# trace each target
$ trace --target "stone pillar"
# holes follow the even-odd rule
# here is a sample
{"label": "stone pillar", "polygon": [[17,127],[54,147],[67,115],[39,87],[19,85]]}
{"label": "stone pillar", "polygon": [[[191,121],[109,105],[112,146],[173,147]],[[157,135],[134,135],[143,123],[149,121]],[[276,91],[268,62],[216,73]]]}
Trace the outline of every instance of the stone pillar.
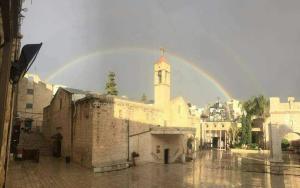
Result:
{"label": "stone pillar", "polygon": [[281,137],[280,133],[279,128],[280,125],[276,124],[269,124],[270,142],[271,142],[270,147],[271,145],[271,157],[270,161],[273,162],[283,162],[282,158],[281,141]]}
{"label": "stone pillar", "polygon": [[210,130],[210,147],[212,148],[213,145],[212,144],[213,141],[212,136],[212,130]]}
{"label": "stone pillar", "polygon": [[224,147],[226,151],[227,148],[227,131],[225,129],[224,134],[225,132],[225,136]]}
{"label": "stone pillar", "polygon": [[220,129],[219,138],[219,149],[222,149],[221,146],[222,135],[222,131]]}
{"label": "stone pillar", "polygon": [[201,144],[203,148],[204,145],[205,147],[206,139],[206,129],[204,128],[204,124],[202,124],[202,140],[201,138],[202,142]]}

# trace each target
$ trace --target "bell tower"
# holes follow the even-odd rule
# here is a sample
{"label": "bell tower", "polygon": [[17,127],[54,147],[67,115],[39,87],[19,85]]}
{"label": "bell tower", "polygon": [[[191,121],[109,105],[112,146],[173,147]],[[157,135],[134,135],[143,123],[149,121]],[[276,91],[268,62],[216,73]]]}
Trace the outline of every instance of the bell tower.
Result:
{"label": "bell tower", "polygon": [[154,95],[155,105],[159,107],[164,108],[169,106],[170,98],[170,89],[171,75],[170,64],[168,64],[166,59],[164,55],[165,51],[165,49],[161,48],[161,55],[159,59],[154,65]]}

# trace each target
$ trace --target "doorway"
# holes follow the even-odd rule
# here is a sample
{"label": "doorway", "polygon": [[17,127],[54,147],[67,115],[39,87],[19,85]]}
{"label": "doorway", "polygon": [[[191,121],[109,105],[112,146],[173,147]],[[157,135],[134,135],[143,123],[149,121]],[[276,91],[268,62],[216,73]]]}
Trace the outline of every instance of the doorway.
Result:
{"label": "doorway", "polygon": [[164,164],[168,164],[169,162],[169,149],[164,149]]}
{"label": "doorway", "polygon": [[56,157],[61,157],[61,140],[56,140],[54,141],[53,150],[53,156]]}
{"label": "doorway", "polygon": [[52,137],[53,140],[54,138],[53,143],[53,149],[52,147],[53,151],[53,156],[56,157],[61,157],[61,144],[62,144],[61,142],[63,137],[62,136],[59,132],[58,134],[57,134],[53,136]]}
{"label": "doorway", "polygon": [[218,144],[219,138],[217,137],[213,137],[212,142],[213,148],[218,148]]}

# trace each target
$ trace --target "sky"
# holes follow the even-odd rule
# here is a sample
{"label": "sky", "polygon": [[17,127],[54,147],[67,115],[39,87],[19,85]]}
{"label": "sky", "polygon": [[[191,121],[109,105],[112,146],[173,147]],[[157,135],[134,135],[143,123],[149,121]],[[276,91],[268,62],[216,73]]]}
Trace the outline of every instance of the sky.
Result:
{"label": "sky", "polygon": [[44,42],[40,52],[30,72],[39,74],[42,79],[50,83],[61,84],[80,89],[104,92],[108,71],[116,72],[119,94],[134,99],[140,99],[144,92],[149,99],[153,99],[153,65],[159,59],[161,46],[166,49],[165,55],[171,66],[172,88],[172,97],[181,95],[188,101],[199,106],[215,101],[218,97],[224,100],[231,98],[243,100],[255,95],[263,94],[268,97],[275,96],[281,97],[284,102],[288,96],[294,96],[300,100],[300,60],[300,1],[296,0],[283,1],[279,0],[253,0],[249,1],[231,0],[133,0],[88,0],[26,0],[22,6],[27,9],[22,25],[23,44]]}

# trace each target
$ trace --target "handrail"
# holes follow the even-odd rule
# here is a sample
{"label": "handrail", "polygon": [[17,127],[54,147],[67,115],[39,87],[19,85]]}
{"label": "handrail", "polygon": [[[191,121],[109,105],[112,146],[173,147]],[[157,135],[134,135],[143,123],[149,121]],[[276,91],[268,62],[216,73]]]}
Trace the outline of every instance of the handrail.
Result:
{"label": "handrail", "polygon": [[161,161],[161,160],[155,153],[151,152],[151,155],[157,160]]}
{"label": "handrail", "polygon": [[136,136],[150,132],[151,132],[151,129],[149,129],[149,130],[138,133],[130,135],[128,136],[131,137]]}
{"label": "handrail", "polygon": [[181,153],[180,154],[179,149],[177,149],[174,154],[172,158],[174,158],[170,161],[176,161],[176,160],[179,156]]}

